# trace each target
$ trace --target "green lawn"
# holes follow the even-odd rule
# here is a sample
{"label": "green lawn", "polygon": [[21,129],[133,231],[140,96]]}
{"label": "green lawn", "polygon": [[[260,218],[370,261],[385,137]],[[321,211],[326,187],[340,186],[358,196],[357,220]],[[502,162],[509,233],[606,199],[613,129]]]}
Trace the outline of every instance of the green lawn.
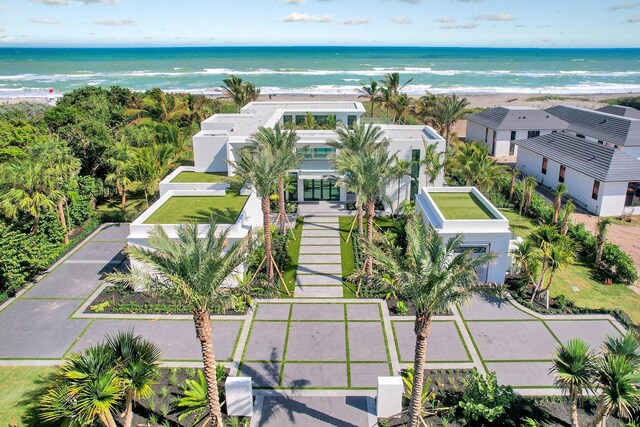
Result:
{"label": "green lawn", "polygon": [[227,191],[226,196],[174,196],[170,198],[155,212],[145,221],[145,224],[177,224],[182,222],[195,221],[199,223],[208,223],[212,215],[217,218],[218,223],[223,224],[234,224],[242,210],[249,196],[239,195],[233,192]]}
{"label": "green lawn", "polygon": [[281,297],[285,298],[292,297],[294,293],[297,273],[300,249],[302,233],[303,221],[303,217],[298,217],[293,231],[293,235],[290,235],[287,245],[287,262],[283,270],[282,274],[286,284],[286,290],[284,286],[280,280]]}
{"label": "green lawn", "polygon": [[[620,309],[627,313],[635,323],[640,325],[640,296],[631,290],[628,286],[621,284],[615,284],[611,286],[606,286],[592,278],[592,270],[586,265],[577,262],[559,269],[555,276],[551,289],[551,297],[562,295],[574,302],[577,306],[596,309],[600,308],[609,310],[614,309]],[[523,216],[519,216],[517,211],[512,209],[502,209],[501,211],[510,222],[511,229],[514,233],[523,238],[527,237],[536,226],[532,220]],[[574,286],[580,291],[572,290]]]}
{"label": "green lawn", "polygon": [[429,194],[434,201],[440,211],[446,220],[480,220],[495,219],[495,217],[480,201],[476,196],[471,193],[467,193],[429,192]]}
{"label": "green lawn", "polygon": [[354,257],[352,239],[356,235],[357,229],[357,223],[354,227],[350,237],[349,234],[355,217],[349,216],[339,216],[339,229],[341,253],[342,274],[344,289],[343,294],[345,298],[355,298],[355,289],[353,284],[346,281],[346,278],[353,274],[354,268]]}
{"label": "green lawn", "polygon": [[174,183],[228,183],[234,178],[227,176],[227,172],[200,172],[184,171],[177,175],[171,182]]}
{"label": "green lawn", "polygon": [[43,379],[55,369],[52,367],[0,367],[0,426],[5,426],[12,425],[18,426],[37,425],[33,422],[27,423],[22,422],[22,417],[26,415],[30,409],[34,407],[34,398],[33,393],[37,391],[42,385]]}

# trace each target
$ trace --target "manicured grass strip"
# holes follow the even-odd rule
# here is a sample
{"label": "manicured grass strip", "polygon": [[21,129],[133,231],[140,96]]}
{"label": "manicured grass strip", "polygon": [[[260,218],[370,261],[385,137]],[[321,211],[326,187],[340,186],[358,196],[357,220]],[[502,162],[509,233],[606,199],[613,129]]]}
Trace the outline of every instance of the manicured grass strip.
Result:
{"label": "manicured grass strip", "polygon": [[184,222],[188,222],[209,223],[213,215],[219,224],[234,224],[238,218],[249,196],[243,196],[228,190],[225,196],[174,196],[170,198],[151,215],[145,222],[145,224],[176,224]]}
{"label": "manicured grass strip", "polygon": [[282,359],[280,367],[280,372],[278,380],[278,386],[282,386],[283,379],[285,366],[286,362],[286,354],[288,346],[288,343],[290,332],[291,321],[293,309],[293,305],[289,305],[289,311],[288,320],[284,343]]}
{"label": "manicured grass strip", "polygon": [[203,172],[183,171],[174,178],[171,182],[174,183],[233,183],[233,178],[228,176],[226,172]]}
{"label": "manicured grass strip", "polygon": [[356,237],[357,225],[354,226],[354,230],[349,237],[349,233],[355,217],[347,216],[339,216],[339,227],[342,271],[343,287],[343,298],[355,298],[355,285],[345,280],[354,273],[354,256],[352,239]]}
{"label": "manicured grass strip", "polygon": [[24,425],[31,425],[22,422],[22,417],[26,415],[35,405],[38,390],[44,385],[44,379],[55,370],[55,367],[46,367],[22,366],[20,367],[0,367],[0,425],[4,426],[13,425],[19,426]]}
{"label": "manicured grass strip", "polygon": [[[289,237],[287,244],[287,261],[282,273],[286,286],[286,290],[280,279],[280,290],[281,298],[290,298],[294,296],[300,251],[302,230],[304,222],[303,217],[297,217],[294,229]],[[289,295],[287,292],[288,289]]]}
{"label": "manicured grass strip", "polygon": [[[388,367],[389,367],[389,375],[393,376],[394,373],[390,355],[391,355],[389,345],[386,328],[385,326],[383,313],[381,304],[377,304],[380,318],[379,323],[380,321],[382,331],[386,354]],[[399,354],[398,357],[399,359]]]}
{"label": "manicured grass strip", "polygon": [[465,192],[464,193],[452,192],[429,192],[429,194],[446,220],[481,220],[496,219],[494,215],[480,201],[474,194]]}

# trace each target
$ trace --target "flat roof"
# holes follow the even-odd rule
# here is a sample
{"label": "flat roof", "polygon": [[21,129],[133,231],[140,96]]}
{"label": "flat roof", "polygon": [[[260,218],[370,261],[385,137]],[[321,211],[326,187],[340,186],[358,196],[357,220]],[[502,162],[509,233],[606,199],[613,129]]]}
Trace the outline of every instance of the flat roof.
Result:
{"label": "flat roof", "polygon": [[144,222],[144,224],[177,224],[187,222],[196,222],[200,224],[209,224],[212,215],[217,218],[218,224],[234,224],[237,220],[245,205],[248,197],[227,190],[226,195],[222,196],[207,195],[189,196],[171,196],[154,212]]}
{"label": "flat roof", "polygon": [[446,220],[486,220],[499,219],[471,192],[447,192],[429,191],[428,193]]}

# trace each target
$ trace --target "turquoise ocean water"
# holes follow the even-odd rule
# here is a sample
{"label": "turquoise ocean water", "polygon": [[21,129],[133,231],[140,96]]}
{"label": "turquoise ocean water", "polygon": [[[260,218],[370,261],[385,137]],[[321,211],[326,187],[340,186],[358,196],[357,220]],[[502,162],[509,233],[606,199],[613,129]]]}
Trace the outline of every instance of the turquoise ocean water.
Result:
{"label": "turquoise ocean water", "polygon": [[422,94],[426,89],[436,93],[453,92],[468,94],[479,93],[534,93],[579,94],[640,92],[640,49],[511,49],[465,48],[365,47],[220,47],[216,48],[130,48],[108,49],[40,49],[0,48],[0,97],[44,96],[51,88],[56,95],[84,85],[121,85],[136,90],[144,90],[156,86],[165,90],[215,94],[223,78],[235,74],[248,81],[254,82],[266,93],[352,94],[358,92],[358,87],[372,79],[381,79],[385,73],[400,72],[404,79],[414,79],[404,90],[413,94]]}

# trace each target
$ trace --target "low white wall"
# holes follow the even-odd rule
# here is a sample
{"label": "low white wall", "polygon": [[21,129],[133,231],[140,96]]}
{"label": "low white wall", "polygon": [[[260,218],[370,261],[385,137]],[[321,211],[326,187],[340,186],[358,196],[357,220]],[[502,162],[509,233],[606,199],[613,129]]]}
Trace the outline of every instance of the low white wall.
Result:
{"label": "low white wall", "polygon": [[226,183],[176,183],[172,182],[181,172],[195,172],[196,167],[188,166],[179,167],[166,177],[159,183],[159,195],[162,196],[169,191],[225,191],[230,185]]}
{"label": "low white wall", "polygon": [[202,172],[227,172],[228,168],[227,161],[227,151],[226,149],[228,137],[222,136],[211,135],[201,131],[192,138],[195,170]]}

